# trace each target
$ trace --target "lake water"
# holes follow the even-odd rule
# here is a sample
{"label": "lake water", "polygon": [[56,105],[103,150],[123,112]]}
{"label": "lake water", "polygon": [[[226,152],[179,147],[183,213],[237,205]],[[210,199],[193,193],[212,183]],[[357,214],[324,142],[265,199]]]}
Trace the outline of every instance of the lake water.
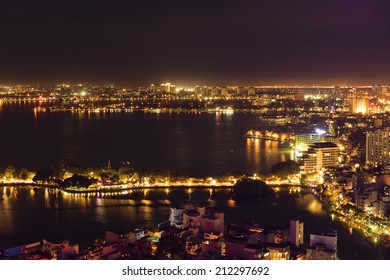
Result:
{"label": "lake water", "polygon": [[52,164],[65,159],[89,166],[104,166],[110,159],[113,167],[118,166],[124,161],[128,161],[136,168],[145,168],[153,170],[168,170],[174,173],[196,176],[211,175],[220,175],[225,172],[245,172],[252,173],[269,170],[273,163],[291,158],[291,152],[287,150],[279,150],[276,142],[246,139],[242,136],[247,130],[260,127],[259,115],[250,113],[146,113],[142,112],[114,113],[73,113],[69,112],[33,113],[33,104],[22,103],[6,104],[0,104],[0,167],[11,165],[33,169],[48,168]]}

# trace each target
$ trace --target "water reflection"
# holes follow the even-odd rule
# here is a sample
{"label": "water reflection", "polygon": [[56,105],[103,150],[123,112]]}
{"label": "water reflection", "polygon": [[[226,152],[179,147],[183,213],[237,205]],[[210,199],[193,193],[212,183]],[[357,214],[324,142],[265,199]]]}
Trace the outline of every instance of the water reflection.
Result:
{"label": "water reflection", "polygon": [[308,205],[307,209],[312,213],[318,215],[324,215],[325,213],[324,209],[322,208],[322,204],[316,200],[314,200]]}
{"label": "water reflection", "polygon": [[96,207],[94,210],[94,217],[101,223],[106,223],[108,222],[106,212],[106,207],[104,206],[99,206],[101,207]]}
{"label": "water reflection", "polygon": [[260,140],[251,138],[252,139],[247,138],[246,141],[246,153],[247,161],[251,163],[258,164],[260,161]]}
{"label": "water reflection", "polygon": [[235,206],[235,200],[231,199],[230,198],[227,202],[227,205],[232,208],[236,207]]}
{"label": "water reflection", "polygon": [[[273,164],[280,161],[285,161],[292,158],[290,157],[294,154],[289,150],[281,150],[277,141],[266,140],[262,139],[246,138],[246,156],[247,170],[250,171],[264,171],[264,165],[269,167]],[[254,166],[254,170],[252,170]]]}

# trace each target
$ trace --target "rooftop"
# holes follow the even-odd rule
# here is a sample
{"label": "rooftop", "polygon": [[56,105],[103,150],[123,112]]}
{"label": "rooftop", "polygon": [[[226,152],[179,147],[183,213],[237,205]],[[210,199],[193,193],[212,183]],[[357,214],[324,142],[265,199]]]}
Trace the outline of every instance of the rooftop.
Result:
{"label": "rooftop", "polygon": [[329,142],[317,142],[310,145],[310,148],[337,148],[337,145],[333,143]]}
{"label": "rooftop", "polygon": [[194,210],[188,210],[184,212],[186,213],[185,214],[189,216],[195,217],[200,216],[200,213],[198,211]]}

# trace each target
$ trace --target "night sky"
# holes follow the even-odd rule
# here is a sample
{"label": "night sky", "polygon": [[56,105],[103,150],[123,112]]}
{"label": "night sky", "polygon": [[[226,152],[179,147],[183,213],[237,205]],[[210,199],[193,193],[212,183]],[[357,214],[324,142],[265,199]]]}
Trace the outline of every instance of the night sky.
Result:
{"label": "night sky", "polygon": [[73,1],[39,0],[0,0],[0,82],[50,83],[63,82],[92,82],[105,83],[110,82],[133,86],[170,81],[181,85],[185,84],[254,85],[278,83],[387,83],[390,79],[390,1],[383,0],[172,0],[115,1],[83,0]]}

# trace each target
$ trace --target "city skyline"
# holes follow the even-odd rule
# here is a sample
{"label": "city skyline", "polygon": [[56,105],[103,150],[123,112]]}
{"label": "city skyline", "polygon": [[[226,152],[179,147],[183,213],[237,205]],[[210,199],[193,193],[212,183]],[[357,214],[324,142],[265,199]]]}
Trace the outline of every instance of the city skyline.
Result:
{"label": "city skyline", "polygon": [[390,75],[387,65],[390,59],[387,50],[390,44],[389,35],[389,21],[385,14],[388,9],[387,1],[328,1],[324,3],[317,1],[300,1],[293,3],[283,0],[277,2],[248,0],[242,1],[154,1],[131,3],[124,1],[92,1],[57,3],[43,0],[38,2],[20,1],[8,1],[1,3],[0,20],[3,43],[0,47],[2,65],[0,69],[1,80],[5,82],[27,82],[55,83],[61,81],[112,82],[135,86],[148,84],[158,81],[176,80],[178,84],[277,84],[285,83],[298,84],[324,83],[328,84],[373,83],[386,83]]}

